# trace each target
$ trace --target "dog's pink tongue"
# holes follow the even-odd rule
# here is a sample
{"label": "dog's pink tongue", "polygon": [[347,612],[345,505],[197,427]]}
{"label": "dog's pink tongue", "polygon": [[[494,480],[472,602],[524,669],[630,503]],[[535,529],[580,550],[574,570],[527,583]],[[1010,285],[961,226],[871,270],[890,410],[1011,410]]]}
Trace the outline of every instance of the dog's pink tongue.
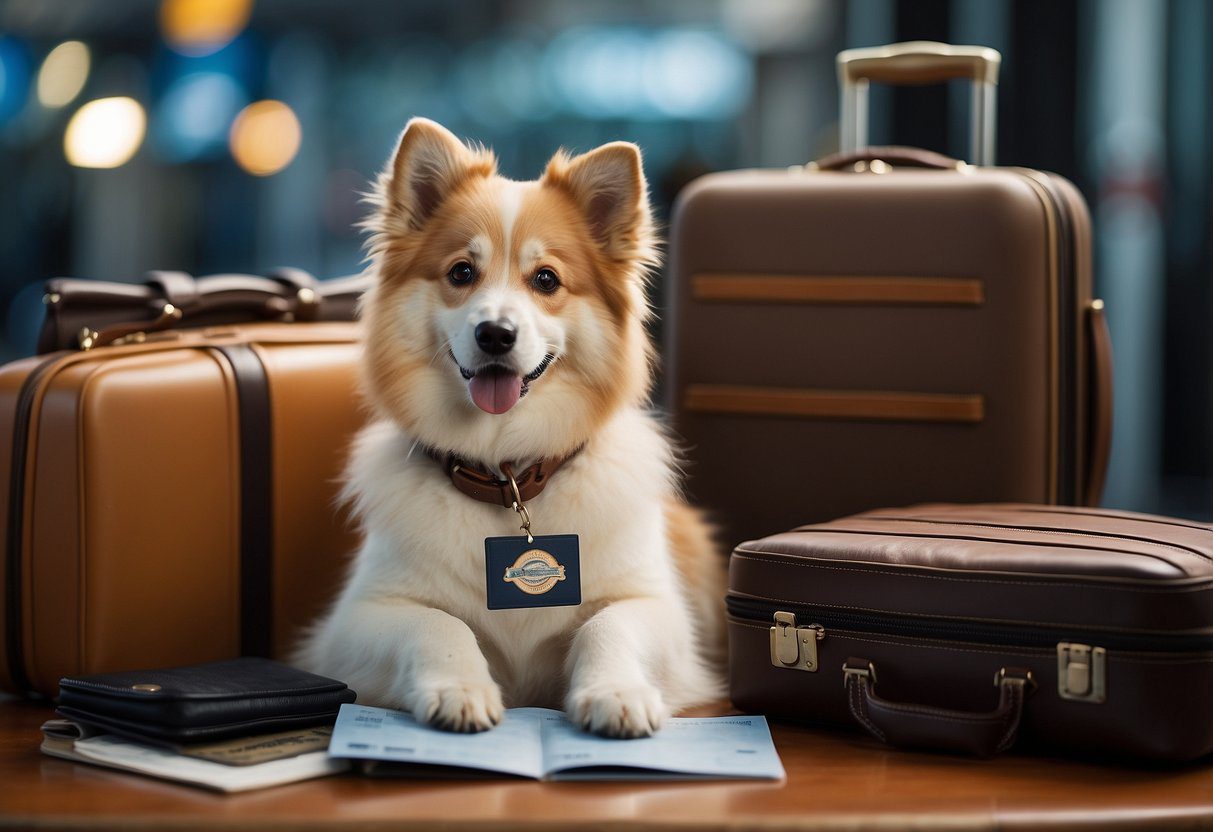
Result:
{"label": "dog's pink tongue", "polygon": [[488,371],[479,373],[470,380],[469,389],[474,403],[484,411],[491,414],[502,414],[512,408],[520,399],[522,382],[520,375],[503,372]]}

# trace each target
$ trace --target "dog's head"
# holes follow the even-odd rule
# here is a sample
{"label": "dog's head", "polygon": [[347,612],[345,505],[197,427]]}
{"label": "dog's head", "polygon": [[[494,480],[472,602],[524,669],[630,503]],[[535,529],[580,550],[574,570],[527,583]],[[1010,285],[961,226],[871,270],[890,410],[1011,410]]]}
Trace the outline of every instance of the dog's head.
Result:
{"label": "dog's head", "polygon": [[432,446],[493,463],[569,452],[585,441],[620,406],[641,402],[648,392],[650,353],[643,325],[647,310],[643,283],[658,257],[638,147],[620,141],[574,157],[558,151],[538,181],[516,182],[497,175],[495,157],[487,150],[467,147],[439,124],[416,118],[407,125],[391,163],[379,179],[375,213],[369,220],[372,263],[379,280],[362,305],[367,337],[365,375],[372,401],[411,435]]}

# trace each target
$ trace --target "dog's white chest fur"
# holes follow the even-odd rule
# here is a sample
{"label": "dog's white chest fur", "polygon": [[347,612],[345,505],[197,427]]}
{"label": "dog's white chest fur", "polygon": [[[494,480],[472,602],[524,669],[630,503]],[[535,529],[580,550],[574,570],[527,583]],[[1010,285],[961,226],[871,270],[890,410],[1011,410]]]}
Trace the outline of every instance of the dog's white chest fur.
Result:
{"label": "dog's white chest fur", "polygon": [[[665,543],[663,504],[670,496],[670,462],[666,444],[647,414],[625,410],[609,423],[584,450],[562,467],[529,506],[535,534],[576,534],[580,537],[581,606],[510,610],[486,609],[484,539],[520,534],[518,517],[512,510],[471,499],[455,489],[440,467],[392,424],[383,422],[366,429],[359,439],[351,465],[351,487],[369,533],[354,564],[349,582],[336,606],[305,649],[305,663],[351,682],[361,700],[402,704],[394,693],[395,677],[390,668],[372,671],[374,663],[347,660],[357,654],[342,636],[343,622],[357,608],[414,604],[442,611],[464,622],[474,634],[508,705],[559,705],[567,689],[566,664],[575,633],[581,625],[611,602],[631,598],[659,598],[672,616],[684,620],[688,609]],[[441,638],[440,633],[413,632],[413,637],[427,640]],[[662,633],[642,633],[642,638],[663,638]]]}

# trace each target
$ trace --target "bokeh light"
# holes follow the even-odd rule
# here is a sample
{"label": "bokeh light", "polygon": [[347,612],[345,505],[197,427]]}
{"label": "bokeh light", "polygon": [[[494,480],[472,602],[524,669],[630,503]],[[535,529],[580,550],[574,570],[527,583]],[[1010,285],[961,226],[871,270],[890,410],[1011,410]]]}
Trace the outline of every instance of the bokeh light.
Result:
{"label": "bokeh light", "polygon": [[38,99],[43,106],[50,108],[57,108],[65,106],[75,99],[81,92],[87,80],[90,68],[90,53],[88,47],[80,41],[70,40],[58,45],[47,55],[38,74],[36,87]]}
{"label": "bokeh light", "polygon": [[165,157],[173,161],[187,161],[208,157],[224,149],[229,129],[236,115],[248,101],[248,97],[239,83],[230,75],[214,72],[198,72],[185,75],[175,80],[165,92],[157,108],[154,133],[157,149]]}
{"label": "bokeh light", "polygon": [[647,37],[644,31],[628,27],[583,27],[569,30],[552,41],[546,52],[547,70],[563,98],[563,104],[568,111],[590,118],[598,118],[643,115],[647,107],[645,85],[651,81],[644,75]]}
{"label": "bokeh light", "polygon": [[570,30],[553,40],[546,53],[546,70],[566,110],[590,118],[629,117],[659,120],[673,118],[703,120],[730,118],[742,111],[754,85],[752,63],[737,45],[713,32],[693,30],[658,30],[613,26],[590,26]]}
{"label": "bokeh light", "polygon": [[265,176],[274,174],[286,167],[294,158],[300,146],[302,135],[301,127],[295,113],[284,102],[273,100],[262,100],[250,104],[238,114],[230,132],[230,146],[233,157],[242,169],[256,176]]}
{"label": "bokeh light", "polygon": [[24,42],[12,36],[0,36],[0,125],[23,110],[28,97],[30,74],[30,62],[28,50]]}
{"label": "bokeh light", "polygon": [[93,100],[85,104],[71,117],[65,134],[64,149],[69,163],[78,167],[93,168],[115,168],[127,162],[135,154],[143,140],[146,126],[146,118],[142,105],[128,97],[113,97]]}
{"label": "bokeh light", "polygon": [[645,75],[653,80],[647,86],[649,101],[664,115],[683,118],[720,118],[738,114],[749,98],[753,81],[751,64],[748,58],[734,45],[712,33],[691,30],[665,32],[653,39],[647,58]]}
{"label": "bokeh light", "polygon": [[543,76],[543,52],[541,46],[529,40],[511,37],[477,42],[469,45],[457,66],[455,78],[463,111],[467,116],[487,125],[491,125],[503,119],[535,119],[550,116],[553,108],[551,91]]}
{"label": "bokeh light", "polygon": [[164,0],[160,8],[160,26],[166,42],[175,50],[185,55],[198,56],[207,55],[219,50],[234,39],[248,24],[253,4],[252,0]]}

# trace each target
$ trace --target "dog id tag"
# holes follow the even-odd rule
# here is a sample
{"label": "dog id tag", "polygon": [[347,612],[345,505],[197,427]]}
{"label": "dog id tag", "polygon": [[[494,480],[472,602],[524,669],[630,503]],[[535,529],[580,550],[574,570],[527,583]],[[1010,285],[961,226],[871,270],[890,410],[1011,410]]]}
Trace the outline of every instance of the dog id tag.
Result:
{"label": "dog id tag", "polygon": [[527,536],[494,537],[485,539],[487,607],[491,610],[579,605],[581,600],[579,550],[579,537],[574,534],[562,535],[538,535],[528,540]]}

